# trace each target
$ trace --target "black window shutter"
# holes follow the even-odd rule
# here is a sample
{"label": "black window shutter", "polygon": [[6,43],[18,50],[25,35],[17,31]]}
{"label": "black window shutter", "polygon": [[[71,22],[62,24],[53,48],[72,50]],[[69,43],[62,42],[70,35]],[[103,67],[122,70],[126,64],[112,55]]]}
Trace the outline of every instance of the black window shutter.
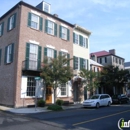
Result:
{"label": "black window shutter", "polygon": [[59,25],[59,36],[61,39],[62,35],[62,33],[61,35],[62,31],[62,27],[63,26]]}
{"label": "black window shutter", "polygon": [[48,30],[48,20],[45,20],[45,31],[47,34]]}
{"label": "black window shutter", "polygon": [[12,43],[11,48],[11,62],[13,62],[14,56],[14,43]]}
{"label": "black window shutter", "polygon": [[47,49],[48,48],[44,47],[44,58],[47,57]]}
{"label": "black window shutter", "polygon": [[4,29],[4,21],[2,24],[1,37],[3,35]]}
{"label": "black window shutter", "polygon": [[14,29],[16,25],[16,12],[14,15],[13,27]]}
{"label": "black window shutter", "polygon": [[75,56],[73,56],[73,68],[75,71]]}
{"label": "black window shutter", "polygon": [[[70,54],[67,54],[67,58],[70,59]],[[67,65],[70,66],[70,61],[68,61]]]}
{"label": "black window shutter", "polygon": [[80,34],[79,36],[79,42],[80,44],[78,45],[83,46],[83,38]]}
{"label": "black window shutter", "polygon": [[54,23],[54,35],[57,36],[57,25],[58,24]]}
{"label": "black window shutter", "polygon": [[28,26],[31,27],[31,13],[29,11],[28,16]]}
{"label": "black window shutter", "polygon": [[8,46],[5,47],[5,53],[4,62],[6,65],[7,61],[7,50]]}
{"label": "black window shutter", "polygon": [[37,67],[38,71],[41,67],[41,55],[42,47],[40,46],[38,46],[38,62],[37,60],[38,64],[37,66],[38,68]]}
{"label": "black window shutter", "polygon": [[26,58],[25,65],[26,69],[30,68],[29,67],[29,55],[30,47],[30,43],[26,43],[26,56],[25,60]]}
{"label": "black window shutter", "polygon": [[71,30],[67,29],[67,39],[69,42],[70,38],[70,31]]}
{"label": "black window shutter", "polygon": [[7,31],[9,31],[9,28],[10,18],[8,18],[7,27]]}
{"label": "black window shutter", "polygon": [[100,63],[102,63],[102,58],[100,58]]}
{"label": "black window shutter", "polygon": [[75,43],[75,33],[73,31],[73,43]]}
{"label": "black window shutter", "polygon": [[58,51],[54,50],[54,58],[57,58],[57,52]]}
{"label": "black window shutter", "polygon": [[2,54],[2,49],[0,49],[0,64],[1,66],[1,62]]}
{"label": "black window shutter", "polygon": [[43,27],[43,18],[41,17],[39,17],[40,22],[39,23],[39,30],[42,31]]}
{"label": "black window shutter", "polygon": [[83,69],[83,60],[84,59],[80,58],[80,70]]}
{"label": "black window shutter", "polygon": [[107,63],[107,57],[105,57],[105,63]]}

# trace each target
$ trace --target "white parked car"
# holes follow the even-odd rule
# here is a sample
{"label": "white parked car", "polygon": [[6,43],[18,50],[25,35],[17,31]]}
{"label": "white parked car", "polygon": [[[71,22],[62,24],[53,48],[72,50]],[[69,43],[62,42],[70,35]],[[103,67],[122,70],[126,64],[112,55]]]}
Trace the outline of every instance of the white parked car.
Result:
{"label": "white parked car", "polygon": [[88,99],[83,102],[83,107],[94,107],[99,108],[101,106],[110,106],[112,103],[112,97],[111,99],[110,95],[106,94],[97,94],[93,95],[90,99]]}

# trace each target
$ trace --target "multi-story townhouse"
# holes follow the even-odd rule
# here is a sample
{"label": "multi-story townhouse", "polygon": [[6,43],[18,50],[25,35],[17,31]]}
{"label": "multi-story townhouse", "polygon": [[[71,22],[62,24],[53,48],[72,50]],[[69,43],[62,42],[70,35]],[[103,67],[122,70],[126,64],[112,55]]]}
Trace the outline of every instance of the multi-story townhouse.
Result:
{"label": "multi-story townhouse", "polygon": [[[98,63],[95,61],[91,59],[90,60],[90,70],[92,70],[94,72],[100,73],[102,71],[103,67],[103,65]],[[97,87],[95,90],[94,88],[94,92],[95,94],[104,93],[104,86],[99,86],[101,87]]]}
{"label": "multi-story townhouse", "polygon": [[[85,91],[84,88],[81,84],[82,77],[79,76],[79,74],[80,70],[84,68],[88,70],[90,69],[89,56],[89,37],[91,34],[91,32],[83,28],[82,27],[75,24],[74,30],[73,33],[73,63],[74,75],[75,75],[73,79],[73,92],[74,100],[75,102],[79,102],[83,101],[86,96],[85,97],[86,93],[86,89]],[[80,92],[82,93],[79,93]]]}
{"label": "multi-story townhouse", "polygon": [[[35,98],[43,98],[48,103],[52,103],[54,102],[52,89],[49,87],[46,88],[44,84],[44,79],[40,79],[40,70],[41,64],[45,56],[53,58],[62,53],[67,55],[69,57],[77,56],[80,60],[80,66],[85,67],[89,66],[88,58],[89,52],[88,46],[87,40],[88,42],[88,36],[92,33],[78,26],[69,23],[61,19],[55,13],[54,15],[50,14],[50,4],[43,1],[39,5],[35,7],[28,4],[22,1],[17,4],[0,18],[0,78],[0,104],[12,106],[17,107],[30,105],[35,103]],[[58,93],[58,98],[71,102],[74,102],[74,92],[76,87],[72,89],[76,81],[73,81],[61,86]],[[78,31],[79,38],[81,41],[79,46],[73,44],[73,40],[75,31]],[[69,66],[73,67],[73,61],[71,61]],[[82,96],[83,98],[83,94],[75,96]],[[85,42],[83,42],[84,40],[85,37]]]}
{"label": "multi-story townhouse", "polygon": [[105,51],[94,52],[90,53],[90,58],[96,61],[104,66],[112,65],[113,66],[118,66],[120,70],[121,69],[124,69],[124,58],[120,57],[116,55],[115,49],[111,49],[113,50],[109,50],[109,52]]}

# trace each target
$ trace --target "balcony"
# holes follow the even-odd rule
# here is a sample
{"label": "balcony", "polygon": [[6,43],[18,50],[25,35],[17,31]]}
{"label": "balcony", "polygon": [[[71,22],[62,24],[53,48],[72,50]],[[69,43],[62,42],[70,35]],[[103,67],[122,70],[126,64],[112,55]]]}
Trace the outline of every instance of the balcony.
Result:
{"label": "balcony", "polygon": [[38,61],[30,60],[26,60],[22,62],[22,70],[24,70],[28,71],[26,70],[31,71],[39,71],[40,73],[41,66],[41,62],[37,60]]}

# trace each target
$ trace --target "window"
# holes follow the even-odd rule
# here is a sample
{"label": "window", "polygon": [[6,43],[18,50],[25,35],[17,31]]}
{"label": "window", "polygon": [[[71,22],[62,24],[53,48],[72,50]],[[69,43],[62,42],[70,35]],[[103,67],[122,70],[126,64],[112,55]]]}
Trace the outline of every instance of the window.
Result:
{"label": "window", "polygon": [[13,62],[13,58],[14,48],[14,44],[11,44],[5,48],[5,64],[7,64]]}
{"label": "window", "polygon": [[[60,50],[59,55],[64,56],[66,56],[64,57],[69,59],[70,58],[70,54],[69,54],[66,52],[61,51]],[[68,65],[69,67],[70,63],[69,61],[68,63],[63,66],[67,66]]]}
{"label": "window", "polygon": [[0,49],[0,64],[1,66],[1,62],[2,54],[2,49]]}
{"label": "window", "polygon": [[4,35],[3,34],[4,28],[4,22],[0,24],[0,36]]}
{"label": "window", "polygon": [[69,29],[66,28],[62,26],[60,26],[60,38],[61,38],[65,40],[69,40]]}
{"label": "window", "polygon": [[86,38],[83,37],[83,47],[87,48],[85,47],[87,47],[86,42]]}
{"label": "window", "polygon": [[115,57],[113,57],[113,62],[115,62]]}
{"label": "window", "polygon": [[100,63],[102,63],[102,58],[100,58]]}
{"label": "window", "polygon": [[37,65],[38,51],[38,46],[33,44],[30,44],[29,58],[29,69],[35,70],[36,68],[37,70]]}
{"label": "window", "polygon": [[107,63],[107,57],[102,57],[102,63]]}
{"label": "window", "polygon": [[36,81],[34,77],[28,77],[27,80],[27,91],[26,96],[35,96],[35,93]]}
{"label": "window", "polygon": [[44,48],[44,57],[48,57],[48,62],[50,62],[51,58],[56,58],[57,56],[57,51],[51,48]]}
{"label": "window", "polygon": [[28,16],[28,26],[34,29],[42,31],[42,28],[43,18],[42,18],[35,14],[31,13],[29,13]]}
{"label": "window", "polygon": [[54,23],[54,22],[47,20],[45,22],[45,32],[49,34],[57,36],[57,24]]}
{"label": "window", "polygon": [[62,26],[61,36],[63,39],[67,39],[67,29],[63,27]]}
{"label": "window", "polygon": [[73,43],[78,44],[79,44],[79,35],[75,33],[73,33]]}
{"label": "window", "polygon": [[66,84],[61,84],[61,96],[66,96],[67,95],[67,91]]}
{"label": "window", "polygon": [[116,58],[116,63],[118,63],[118,58]]}
{"label": "window", "polygon": [[88,39],[87,39],[84,37],[80,35],[79,36],[79,45],[83,47],[88,48]]}
{"label": "window", "polygon": [[26,59],[25,63],[26,69],[33,70],[35,70],[40,69],[41,59],[41,47],[37,45],[29,43],[27,43],[26,46]]}
{"label": "window", "polygon": [[14,27],[15,29],[16,23],[16,12],[15,14],[8,18],[8,25],[7,30],[9,31],[13,29]]}
{"label": "window", "polygon": [[84,69],[82,68],[86,69],[87,68],[86,64],[86,60],[82,58],[80,58],[80,69]]}
{"label": "window", "polygon": [[44,10],[45,12],[50,13],[50,9],[49,8],[50,6],[48,4],[44,3]]}
{"label": "window", "polygon": [[74,63],[73,62],[74,65],[74,70],[79,69],[79,58],[74,56],[74,61],[73,59]]}
{"label": "window", "polygon": [[121,64],[121,59],[119,59],[119,64]]}

